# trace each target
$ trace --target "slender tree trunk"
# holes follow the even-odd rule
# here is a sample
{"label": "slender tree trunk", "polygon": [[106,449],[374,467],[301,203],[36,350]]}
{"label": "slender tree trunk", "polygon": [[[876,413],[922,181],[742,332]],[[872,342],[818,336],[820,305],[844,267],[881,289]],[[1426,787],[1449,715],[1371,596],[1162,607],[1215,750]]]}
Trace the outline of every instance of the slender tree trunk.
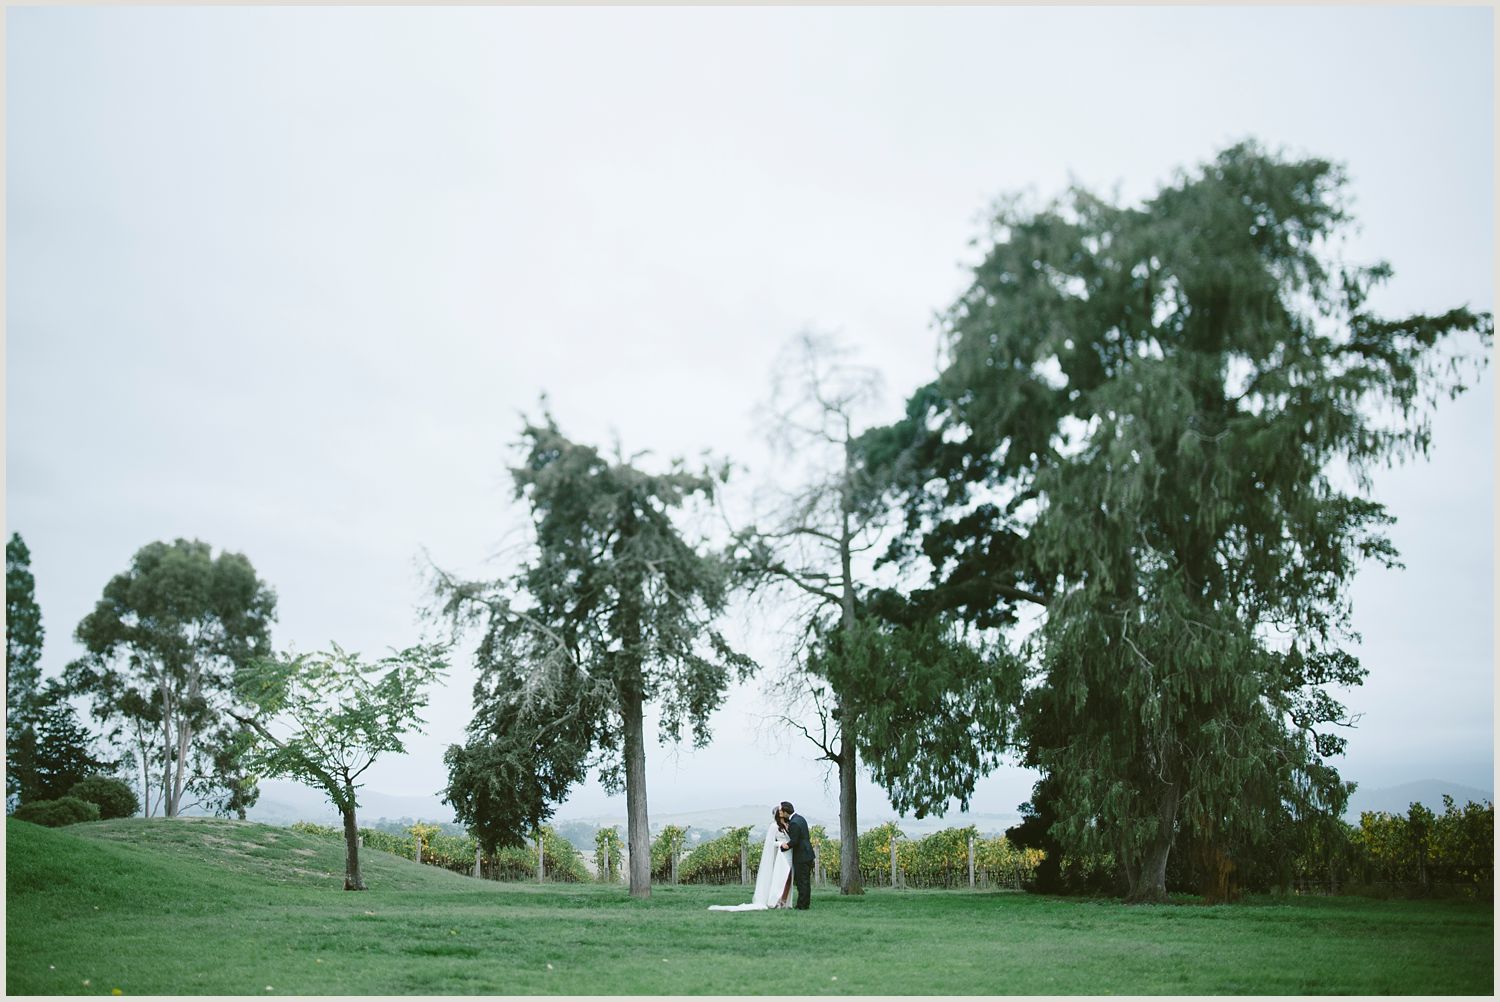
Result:
{"label": "slender tree trunk", "polygon": [[[840,834],[841,860],[840,893],[844,895],[859,895],[865,893],[859,867],[856,778],[857,774],[857,755],[854,738],[856,723],[847,702],[840,693],[838,713],[841,746],[838,760],[840,796]],[[842,580],[841,626],[847,637],[854,630],[856,613],[852,566],[852,542],[849,449],[846,444],[846,469],[841,501],[843,523],[840,538],[840,556]]]}
{"label": "slender tree trunk", "polygon": [[180,812],[185,785],[185,778],[187,755],[192,735],[192,724],[184,719],[179,723],[179,732],[172,800],[173,804],[173,817]]}
{"label": "slender tree trunk", "polygon": [[162,762],[163,778],[162,785],[163,813],[165,817],[171,818],[176,816],[176,802],[171,793],[173,788],[172,777],[172,749],[173,745],[171,733],[172,709],[170,695],[167,688],[164,668],[159,686],[162,700],[162,725],[163,735]]}
{"label": "slender tree trunk", "polygon": [[359,852],[360,844],[352,790],[348,795],[347,806],[341,807],[346,845],[346,871],[344,889],[361,891],[366,890],[360,867]]}
{"label": "slender tree trunk", "polygon": [[621,701],[626,782],[629,877],[630,895],[647,899],[651,893],[651,855],[645,777],[643,701],[637,679],[633,678],[621,688]]}
{"label": "slender tree trunk", "polygon": [[847,737],[843,739],[838,761],[840,782],[840,893],[844,895],[859,895],[865,892],[859,868],[857,817],[857,798],[855,782],[856,758],[852,743]]}
{"label": "slender tree trunk", "polygon": [[1165,785],[1160,795],[1157,812],[1157,828],[1148,847],[1135,884],[1131,889],[1128,900],[1133,903],[1163,903],[1168,899],[1165,884],[1166,868],[1173,840],[1173,832],[1181,788],[1176,782]]}

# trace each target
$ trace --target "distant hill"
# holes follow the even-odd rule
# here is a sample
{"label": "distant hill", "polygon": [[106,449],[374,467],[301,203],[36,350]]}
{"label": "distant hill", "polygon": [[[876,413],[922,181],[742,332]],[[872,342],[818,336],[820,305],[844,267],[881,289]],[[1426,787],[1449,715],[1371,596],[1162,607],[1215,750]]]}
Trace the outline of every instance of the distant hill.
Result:
{"label": "distant hill", "polygon": [[1478,803],[1493,802],[1493,792],[1442,780],[1425,779],[1390,787],[1370,790],[1358,789],[1351,797],[1345,819],[1356,824],[1361,812],[1382,812],[1405,815],[1413,802],[1420,803],[1436,813],[1444,811],[1443,795],[1448,793],[1459,807],[1470,801]]}
{"label": "distant hill", "polygon": [[[943,818],[896,818],[886,814],[868,814],[860,818],[860,830],[865,831],[893,820],[907,836],[918,837],[937,831],[974,825],[983,836],[997,835],[1021,820],[1017,813],[973,814],[951,813]],[[650,812],[651,828],[655,831],[668,824],[686,827],[693,831],[715,834],[722,828],[748,826],[759,829],[769,822],[770,805],[743,805],[735,807],[710,808],[698,811],[669,813]],[[839,820],[837,806],[813,804],[797,809],[813,825],[822,825],[829,834],[837,833]],[[587,816],[561,815],[554,824],[569,822],[587,823],[599,827],[620,826],[622,833],[627,819],[622,813]]]}
{"label": "distant hill", "polygon": [[[324,795],[300,784],[278,780],[265,780],[261,782],[261,795],[256,805],[247,811],[247,820],[282,826],[298,821],[306,821],[324,824],[338,824],[341,816]],[[437,796],[390,795],[377,791],[361,790],[359,796],[358,819],[362,825],[372,823],[381,818],[392,820],[409,818],[415,821],[451,823],[455,821],[454,811]]]}

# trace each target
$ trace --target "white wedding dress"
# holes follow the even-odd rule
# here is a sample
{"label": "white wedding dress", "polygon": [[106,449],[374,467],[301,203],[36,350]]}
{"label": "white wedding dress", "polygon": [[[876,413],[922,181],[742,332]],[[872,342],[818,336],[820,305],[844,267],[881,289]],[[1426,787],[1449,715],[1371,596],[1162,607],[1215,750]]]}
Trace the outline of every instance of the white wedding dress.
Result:
{"label": "white wedding dress", "polygon": [[708,910],[735,911],[764,910],[790,907],[791,853],[779,851],[779,843],[787,837],[773,823],[768,828],[755,885],[753,897],[750,903],[735,905],[711,905]]}

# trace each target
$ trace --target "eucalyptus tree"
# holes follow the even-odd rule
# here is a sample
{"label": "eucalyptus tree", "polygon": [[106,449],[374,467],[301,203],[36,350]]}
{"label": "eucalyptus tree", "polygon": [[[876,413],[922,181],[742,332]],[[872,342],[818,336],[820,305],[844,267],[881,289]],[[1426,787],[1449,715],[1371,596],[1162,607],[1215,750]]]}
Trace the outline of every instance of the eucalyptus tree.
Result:
{"label": "eucalyptus tree", "polygon": [[107,582],[96,608],[79,623],[74,637],[88,653],[68,666],[65,677],[73,691],[90,697],[95,717],[110,722],[111,736],[133,745],[141,772],[143,811],[149,817],[159,807],[168,818],[178,815],[188,795],[210,799],[222,792],[224,768],[215,766],[215,756],[221,757],[234,728],[225,729],[226,714],[235,704],[233,677],[235,670],[270,651],[269,628],[275,617],[275,593],[259,579],[247,557],[223,551],[215,557],[207,543],[179,539],[170,544],[155,541],[136,552],[128,569]]}
{"label": "eucalyptus tree", "polygon": [[403,753],[403,735],[420,727],[429,687],[447,670],[446,649],[438,645],[416,645],[369,663],[333,644],[329,652],[253,659],[237,669],[234,680],[239,696],[250,712],[231,714],[256,740],[246,748],[245,764],[262,775],[291,778],[321,789],[341,813],[346,844],[345,890],[365,890],[359,858],[358,780],[383,752]]}
{"label": "eucalyptus tree", "polygon": [[1026,601],[1046,608],[1031,648],[1036,673],[1022,705],[1028,760],[1055,782],[1056,834],[1067,847],[1112,850],[1124,864],[1134,901],[1163,898],[1167,860],[1178,832],[1222,844],[1254,839],[1288,805],[1331,808],[1345,793],[1329,761],[1345,744],[1332,727],[1350,722],[1330,689],[1358,684],[1365,672],[1344,648],[1351,637],[1347,586],[1362,560],[1396,565],[1388,512],[1370,496],[1372,467],[1421,455],[1430,445],[1430,408],[1442,395],[1460,393],[1476,359],[1460,351],[1460,334],[1491,338],[1491,317],[1465,308],[1391,319],[1370,310],[1370,294],[1392,274],[1388,265],[1354,266],[1335,257],[1348,222],[1343,171],[1322,159],[1291,160],[1241,143],[1195,172],[1182,172],[1140,206],[1118,206],[1078,188],[1038,210],[1003,204],[974,281],[946,316],[947,366],[937,382],[911,401],[905,444],[935,457],[926,470],[949,488],[909,504],[913,537],[932,559],[933,584],[920,598],[978,621]]}
{"label": "eucalyptus tree", "polygon": [[[483,838],[507,839],[518,825],[537,823],[547,805],[596,765],[605,788],[626,791],[631,895],[650,895],[650,845],[645,778],[645,708],[653,702],[659,711],[663,741],[680,741],[686,726],[696,747],[708,743],[710,713],[720,705],[731,679],[749,677],[755,663],[732,649],[711,623],[727,602],[730,584],[729,564],[683,536],[672,515],[695,501],[711,501],[720,475],[690,472],[677,460],[663,473],[646,472],[619,454],[612,460],[565,437],[549,414],[541,424],[526,423],[520,444],[525,460],[512,471],[517,497],[528,504],[535,532],[533,549],[514,575],[491,582],[462,582],[438,570],[435,585],[439,613],[458,630],[477,625],[484,631],[475,656],[479,678],[469,744],[449,751],[450,799]],[[476,768],[494,777],[464,792]]]}

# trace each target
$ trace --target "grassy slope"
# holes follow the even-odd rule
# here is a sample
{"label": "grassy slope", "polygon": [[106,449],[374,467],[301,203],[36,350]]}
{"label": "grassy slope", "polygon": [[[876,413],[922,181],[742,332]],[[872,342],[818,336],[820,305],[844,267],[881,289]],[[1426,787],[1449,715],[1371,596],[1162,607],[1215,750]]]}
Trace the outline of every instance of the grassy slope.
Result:
{"label": "grassy slope", "polygon": [[745,899],[745,888],[667,887],[640,903],[616,887],[501,884],[477,881],[372,851],[364,857],[369,892],[343,893],[341,844],[255,823],[181,819],[102,822],[55,831],[7,821],[7,991],[13,994],[123,992],[127,994],[776,994],[1355,993],[1491,994],[1493,987],[1493,909],[1487,904],[1329,899],[1267,900],[1242,906],[1141,908],[1004,893],[877,890],[856,900],[818,892],[808,913],[709,913],[704,906]]}

